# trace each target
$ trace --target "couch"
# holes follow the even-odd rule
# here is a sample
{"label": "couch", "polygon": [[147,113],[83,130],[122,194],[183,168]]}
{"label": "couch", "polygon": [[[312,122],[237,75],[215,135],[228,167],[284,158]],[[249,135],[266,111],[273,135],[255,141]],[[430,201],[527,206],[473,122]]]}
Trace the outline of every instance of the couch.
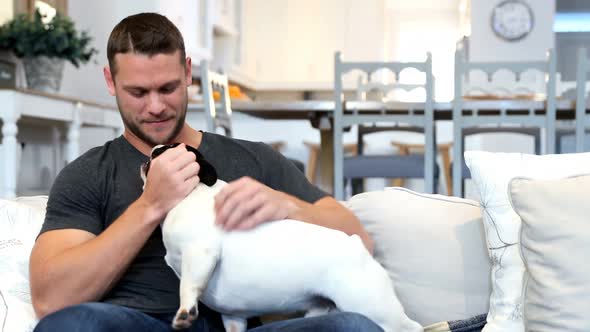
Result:
{"label": "couch", "polygon": [[[403,188],[392,188],[359,194],[342,203],[357,215],[375,242],[375,257],[388,271],[400,300],[409,316],[423,325],[430,332],[453,331],[479,331],[484,326],[485,332],[562,331],[590,331],[590,279],[590,266],[584,258],[590,250],[590,218],[586,217],[587,192],[590,187],[590,175],[590,153],[554,156],[531,156],[520,154],[468,153],[465,158],[481,197],[480,201],[414,192]],[[36,322],[30,299],[28,280],[28,260],[30,251],[43,220],[46,196],[12,198],[12,200],[0,199],[0,324],[1,332],[31,331]]]}

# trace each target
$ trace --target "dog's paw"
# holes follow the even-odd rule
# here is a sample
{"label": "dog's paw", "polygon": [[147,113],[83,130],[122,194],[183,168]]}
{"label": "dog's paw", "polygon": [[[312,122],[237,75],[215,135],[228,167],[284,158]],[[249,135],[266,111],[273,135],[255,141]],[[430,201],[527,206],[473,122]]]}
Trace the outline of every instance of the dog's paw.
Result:
{"label": "dog's paw", "polygon": [[175,330],[186,329],[191,326],[193,321],[197,318],[198,314],[197,310],[194,305],[189,311],[181,307],[176,314],[172,322],[172,326]]}

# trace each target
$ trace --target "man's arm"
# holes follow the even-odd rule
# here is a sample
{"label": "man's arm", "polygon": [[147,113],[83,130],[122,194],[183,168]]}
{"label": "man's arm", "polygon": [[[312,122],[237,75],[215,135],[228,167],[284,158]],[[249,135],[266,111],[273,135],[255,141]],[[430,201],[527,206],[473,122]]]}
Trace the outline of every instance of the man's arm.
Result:
{"label": "man's arm", "polygon": [[48,231],[39,236],[31,254],[30,269],[31,292],[33,305],[36,313],[40,318],[67,306],[101,299],[116,283],[168,211],[193,190],[198,183],[198,166],[192,153],[186,151],[184,144],[176,148],[168,150],[152,162],[143,194],[116,220],[103,232],[98,236],[82,230],[70,229]]}
{"label": "man's arm", "polygon": [[320,199],[312,204],[299,199],[291,195],[272,189],[249,177],[244,177],[230,183],[221,190],[215,198],[216,222],[227,230],[242,230],[251,228],[261,223],[274,220],[287,219],[294,219],[342,231],[350,235],[355,234],[359,235],[368,250],[372,253],[373,249],[373,244],[372,240],[361,224],[357,217],[333,198],[328,196]]}

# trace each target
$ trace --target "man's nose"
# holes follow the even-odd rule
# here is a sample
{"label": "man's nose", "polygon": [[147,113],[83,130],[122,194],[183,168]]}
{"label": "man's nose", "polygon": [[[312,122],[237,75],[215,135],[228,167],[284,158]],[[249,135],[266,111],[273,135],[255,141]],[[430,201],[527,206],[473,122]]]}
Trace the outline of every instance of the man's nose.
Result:
{"label": "man's nose", "polygon": [[151,92],[148,97],[148,111],[153,114],[158,114],[162,113],[165,109],[165,104],[162,99],[162,97],[159,93],[155,92]]}

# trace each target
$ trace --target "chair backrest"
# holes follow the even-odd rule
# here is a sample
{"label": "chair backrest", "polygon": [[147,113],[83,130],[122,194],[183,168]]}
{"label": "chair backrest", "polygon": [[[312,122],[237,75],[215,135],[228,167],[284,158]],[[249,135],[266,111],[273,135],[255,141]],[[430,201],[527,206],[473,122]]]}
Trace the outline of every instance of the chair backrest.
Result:
{"label": "chair backrest", "polygon": [[584,145],[586,128],[590,125],[590,116],[586,113],[587,99],[587,90],[586,88],[588,79],[588,75],[590,71],[590,60],[587,56],[585,47],[578,49],[576,81],[576,141],[576,152],[581,152],[586,150]]}
{"label": "chair backrest", "polygon": [[[341,60],[340,52],[336,52],[335,57],[334,99],[335,103],[334,120],[334,194],[337,199],[342,199],[344,194],[343,159],[343,131],[350,126],[364,124],[404,124],[423,128],[426,143],[425,164],[425,192],[434,192],[434,156],[435,152],[434,137],[433,104],[433,86],[432,63],[430,52],[424,62],[345,62]],[[372,74],[379,70],[386,69],[390,71],[398,78],[400,72],[407,68],[413,68],[425,74],[425,82],[419,85],[425,92],[425,101],[421,102],[377,101],[344,101],[343,76],[348,73],[357,70],[367,77],[367,81],[371,82]],[[405,88],[417,88],[418,85],[411,84]],[[399,84],[395,88],[405,87]],[[371,88],[380,87],[378,84]]]}
{"label": "chair backrest", "polygon": [[[231,101],[229,95],[229,88],[227,76],[216,72],[210,71],[206,60],[202,60],[200,64],[201,74],[201,86],[205,110],[205,115],[207,126],[207,130],[210,132],[217,132],[218,128],[222,129],[226,136],[232,137],[231,114]],[[219,103],[220,107],[217,107],[214,97],[214,93],[216,90],[219,94]]]}
{"label": "chair backrest", "polygon": [[[385,102],[386,101],[409,101],[404,98],[398,99],[400,96],[396,93],[401,91],[405,92],[420,91],[425,93],[424,84],[419,84],[401,83],[399,77],[395,76],[395,82],[384,83],[381,81],[367,81],[367,77],[359,75],[357,80],[356,93],[356,100],[361,101],[373,100]],[[411,126],[397,125],[379,126],[374,124],[366,125],[360,124],[357,129],[357,154],[361,156],[364,152],[364,136],[381,132],[403,132],[424,133],[424,127],[420,126]],[[433,93],[434,91],[434,76],[433,78]],[[416,101],[413,97],[411,101]]]}
{"label": "chair backrest", "polygon": [[[460,197],[463,193],[461,189],[463,157],[463,132],[465,128],[494,125],[498,127],[497,132],[515,132],[514,126],[545,128],[545,144],[547,153],[554,153],[555,149],[556,93],[556,63],[553,50],[548,50],[547,60],[527,61],[471,62],[466,60],[463,48],[457,48],[455,55],[455,67],[453,113],[454,140],[453,155],[453,188],[458,188],[453,192]],[[515,81],[509,85],[504,79],[494,83],[494,75],[499,72],[511,72]],[[488,87],[481,87],[481,78],[476,85],[471,81],[473,72],[485,75],[483,81],[490,83]],[[535,72],[537,80],[525,82],[522,77]],[[531,128],[521,128],[522,133],[530,135]],[[505,99],[501,103],[489,101],[493,99]],[[477,96],[464,95],[479,92]],[[510,130],[499,127],[509,125]],[[493,90],[501,85],[503,89]],[[486,133],[492,131],[485,128]]]}
{"label": "chair backrest", "polygon": [[[367,81],[367,77],[359,76],[357,80],[356,93],[356,100],[363,101],[369,100],[388,101],[417,101],[415,100],[406,100],[409,98],[402,98],[394,93],[400,91],[409,92],[415,90],[424,90],[424,84],[408,83],[400,83],[397,76],[396,81],[387,83],[376,81]],[[433,93],[434,91],[434,76],[433,78]],[[423,96],[420,100],[424,100]]]}

